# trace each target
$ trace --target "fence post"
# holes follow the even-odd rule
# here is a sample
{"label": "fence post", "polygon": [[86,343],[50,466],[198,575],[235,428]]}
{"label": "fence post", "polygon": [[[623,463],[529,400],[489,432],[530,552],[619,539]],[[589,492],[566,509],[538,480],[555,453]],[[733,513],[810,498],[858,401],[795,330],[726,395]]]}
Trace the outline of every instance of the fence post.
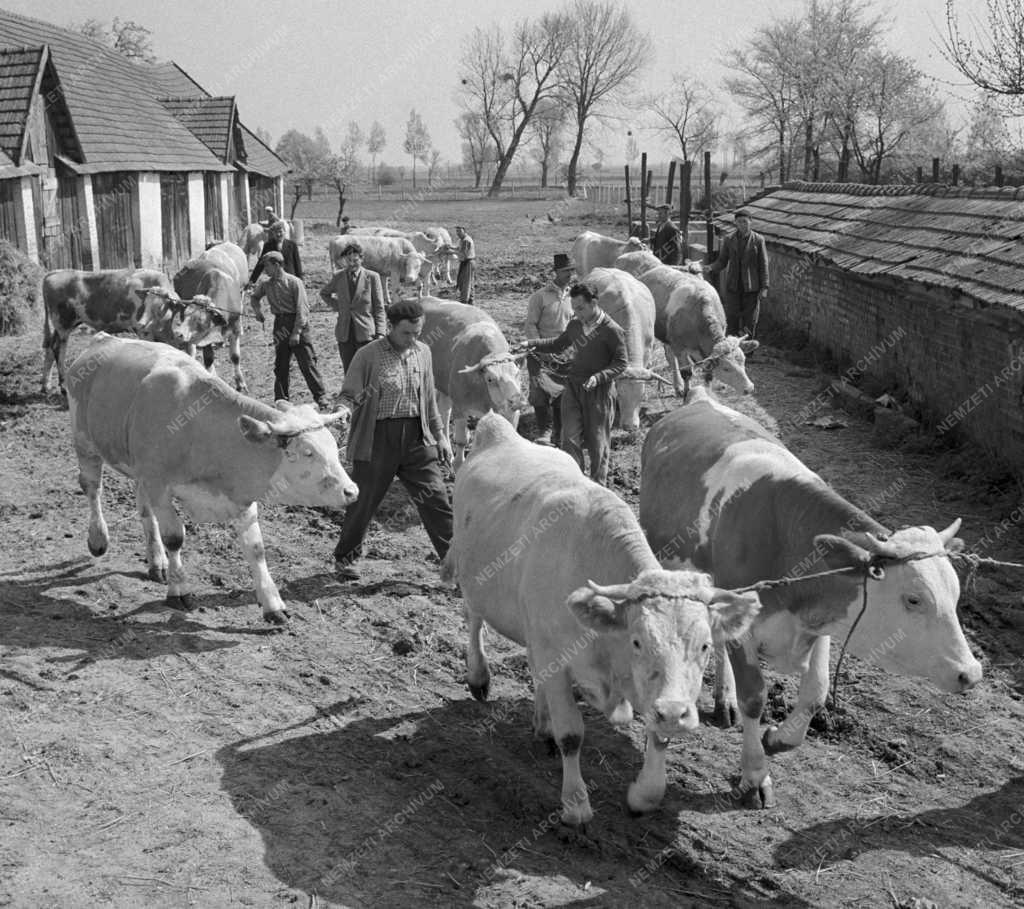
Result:
{"label": "fence post", "polygon": [[954,164],[952,167],[951,181],[953,186],[957,186],[959,182],[960,170],[959,164]]}
{"label": "fence post", "polygon": [[642,152],[641,157],[640,184],[639,188],[640,196],[640,221],[639,236],[643,239],[647,238],[645,229],[646,225],[647,190],[646,186],[647,172],[647,152]]}
{"label": "fence post", "polygon": [[1004,187],[1004,179],[1002,167],[1001,165],[995,165],[995,183],[997,187]]}
{"label": "fence post", "polygon": [[939,183],[940,169],[940,159],[937,157],[933,157],[932,162],[932,183]]}
{"label": "fence post", "polygon": [[710,262],[714,244],[714,233],[712,221],[711,176],[710,172],[711,162],[711,155],[710,151],[705,151],[704,156],[704,186],[706,198],[706,244],[708,260]]}
{"label": "fence post", "polygon": [[916,169],[916,183],[921,184],[923,181],[923,169],[920,165]]}

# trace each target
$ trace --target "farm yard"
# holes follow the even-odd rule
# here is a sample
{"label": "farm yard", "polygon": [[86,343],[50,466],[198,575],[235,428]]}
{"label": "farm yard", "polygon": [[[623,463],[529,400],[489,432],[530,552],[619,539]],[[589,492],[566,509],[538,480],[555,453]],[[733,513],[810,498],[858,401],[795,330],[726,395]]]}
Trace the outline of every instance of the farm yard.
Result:
{"label": "farm yard", "polygon": [[[78,486],[67,415],[58,398],[39,395],[40,334],[0,340],[0,648],[0,905],[42,907],[139,906],[253,907],[842,906],[1016,906],[1024,899],[1024,625],[1019,572],[982,568],[975,579],[962,578],[961,621],[986,674],[977,689],[958,697],[847,657],[839,677],[839,704],[815,719],[805,746],[772,759],[779,807],[752,811],[732,798],[741,752],[741,731],[711,725],[708,688],[700,730],[668,748],[669,787],[661,809],[639,819],[628,816],[623,795],[642,762],[642,728],[618,731],[588,708],[581,764],[596,816],[583,832],[558,824],[561,760],[531,738],[532,694],[523,649],[490,634],[492,688],[486,705],[472,700],[464,683],[466,637],[459,598],[439,579],[436,559],[404,489],[394,486],[372,527],[361,580],[341,583],[331,572],[339,516],[314,508],[261,506],[268,563],[293,616],[283,631],[264,626],[233,533],[217,525],[189,525],[183,559],[196,585],[198,608],[188,614],[165,607],[163,586],[147,580],[131,485],[107,470],[105,498],[112,547],[98,560],[86,551],[87,506]],[[959,515],[967,548],[997,559],[1024,562],[1020,487],[999,475],[980,453],[915,438],[896,448],[880,448],[872,424],[821,402],[829,376],[807,351],[774,345],[770,337],[747,365],[758,391],[747,399],[717,385],[721,400],[764,424],[834,488],[887,525],[922,524],[944,527]],[[477,303],[498,321],[511,343],[520,339],[527,298],[583,226],[620,234],[623,225],[565,206],[549,221],[550,202],[420,203],[402,215],[406,226],[468,224],[479,254]],[[640,437],[614,436],[611,488],[636,508],[640,445],[645,431],[680,401],[649,390]],[[273,383],[268,335],[248,321],[241,354],[252,395],[269,401]],[[329,223],[307,220],[303,253],[311,302],[328,278]],[[313,314],[314,341],[331,393],[341,388],[331,312]],[[795,701],[796,679],[772,676],[766,721],[781,721]],[[386,223],[395,206],[360,200],[351,213],[358,223]],[[297,401],[309,398],[294,374]]]}

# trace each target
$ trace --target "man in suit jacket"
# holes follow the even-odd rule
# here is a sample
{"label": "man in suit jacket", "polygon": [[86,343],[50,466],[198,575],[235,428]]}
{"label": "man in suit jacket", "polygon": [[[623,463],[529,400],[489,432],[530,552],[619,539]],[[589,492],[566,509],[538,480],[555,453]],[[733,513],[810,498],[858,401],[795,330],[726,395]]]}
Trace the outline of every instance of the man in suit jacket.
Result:
{"label": "man in suit jacket", "polygon": [[267,253],[273,251],[280,252],[283,258],[284,271],[302,280],[304,276],[298,245],[293,241],[285,238],[285,226],[283,221],[277,220],[267,228],[268,238],[264,245],[260,258],[250,276],[249,283],[254,284],[264,271],[264,258]]}
{"label": "man in suit jacket", "polygon": [[670,206],[666,204],[657,205],[657,218],[656,227],[651,244],[653,252],[663,264],[672,265],[679,265],[683,263],[683,254],[680,229],[669,217]]}
{"label": "man in suit jacket", "polygon": [[734,215],[735,231],[724,240],[716,262],[703,267],[704,273],[717,273],[727,270],[722,287],[722,298],[727,320],[727,330],[730,335],[746,334],[754,339],[761,303],[767,295],[769,283],[768,257],[763,236],[751,230],[749,210],[739,208]]}
{"label": "man in suit jacket", "polygon": [[341,256],[344,266],[319,293],[328,305],[338,313],[335,334],[342,362],[346,374],[357,350],[373,340],[383,337],[386,333],[386,322],[381,281],[378,274],[362,267],[362,246],[353,239],[342,252]]}

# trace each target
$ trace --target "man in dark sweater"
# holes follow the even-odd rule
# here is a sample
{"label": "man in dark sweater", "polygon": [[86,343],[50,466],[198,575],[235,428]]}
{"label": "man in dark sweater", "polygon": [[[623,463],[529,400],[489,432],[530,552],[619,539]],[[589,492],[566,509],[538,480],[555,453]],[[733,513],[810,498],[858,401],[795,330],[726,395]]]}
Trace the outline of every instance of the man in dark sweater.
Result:
{"label": "man in dark sweater", "polygon": [[562,424],[561,448],[572,456],[583,470],[583,448],[589,453],[591,479],[606,486],[609,466],[611,428],[614,415],[614,396],[613,381],[626,370],[628,361],[622,328],[597,306],[597,292],[587,283],[578,283],[569,290],[574,317],[558,337],[551,339],[527,339],[526,345],[540,352],[557,353],[571,349],[573,353],[560,403]]}
{"label": "man in dark sweater", "polygon": [[268,238],[262,250],[261,256],[250,276],[249,285],[254,284],[263,273],[264,269],[264,258],[268,252],[276,251],[282,254],[284,271],[302,280],[303,273],[300,255],[297,244],[291,240],[285,238],[285,224],[279,220],[268,226]]}

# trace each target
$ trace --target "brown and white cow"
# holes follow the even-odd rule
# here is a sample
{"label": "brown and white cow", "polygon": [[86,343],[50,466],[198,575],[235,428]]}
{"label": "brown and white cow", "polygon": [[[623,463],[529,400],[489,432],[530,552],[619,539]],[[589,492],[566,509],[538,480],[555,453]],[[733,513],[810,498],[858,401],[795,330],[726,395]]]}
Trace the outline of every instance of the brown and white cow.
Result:
{"label": "brown and white cow", "polygon": [[686,399],[693,370],[689,364],[702,361],[702,374],[706,385],[716,378],[743,395],[753,393],[755,386],[746,373],[745,355],[760,346],[756,340],[727,336],[724,310],[719,295],[712,285],[697,274],[661,264],[653,254],[645,252],[623,254],[616,262],[616,266],[635,276],[651,291],[655,304],[655,337],[663,343],[667,360],[672,370],[675,391]]}
{"label": "brown and white cow", "polygon": [[390,305],[388,282],[390,277],[392,288],[419,285],[421,269],[427,258],[416,250],[410,241],[403,237],[364,235],[355,235],[350,234],[334,236],[329,243],[329,254],[332,268],[336,271],[343,267],[342,252],[354,238],[363,249],[363,266],[381,275],[385,298],[385,304]]}
{"label": "brown and white cow", "polygon": [[136,331],[144,310],[145,292],[151,287],[173,296],[172,284],[162,272],[150,269],[127,269],[90,272],[63,269],[47,272],[42,283],[44,308],[43,321],[43,337],[44,359],[41,386],[44,395],[48,392],[51,369],[56,362],[60,392],[65,393],[65,366],[67,339],[72,330],[79,325],[110,332]]}
{"label": "brown and white cow", "polygon": [[189,609],[192,598],[180,557],[186,531],[171,501],[174,496],[197,522],[232,522],[253,576],[257,599],[266,621],[281,624],[287,617],[285,606],[266,566],[256,501],[266,499],[291,504],[342,509],[356,500],[358,490],[343,469],[329,424],[347,419],[347,412],[320,414],[310,407],[286,405],[281,411],[234,391],[224,382],[202,369],[193,358],[166,345],[137,340],[122,340],[100,332],[70,366],[68,374],[69,404],[81,486],[90,505],[89,550],[95,557],[104,554],[110,542],[101,504],[103,463],[135,480],[139,515],[145,532],[150,579],[166,581],[168,605]]}
{"label": "brown and white cow", "polygon": [[[742,790],[768,807],[775,803],[766,755],[800,746],[814,712],[824,704],[828,685],[830,636],[847,637],[861,609],[865,572],[875,561],[881,569],[867,579],[867,607],[849,638],[848,651],[889,671],[928,678],[943,691],[962,692],[974,686],[983,675],[955,615],[960,583],[946,553],[954,548],[959,519],[942,531],[923,525],[890,531],[835,492],[756,422],[714,401],[704,389],[697,389],[692,402],[663,417],[649,432],[643,446],[639,518],[662,566],[692,565],[711,574],[720,587],[734,588],[781,577],[795,578],[837,567],[857,570],[762,591],[763,608],[744,642],[728,648],[743,723]],[[797,707],[781,726],[759,731],[767,691],[758,656],[779,672],[802,674]],[[731,679],[722,660],[716,694],[716,713],[728,720]],[[920,560],[900,561],[914,555],[928,556]]]}
{"label": "brown and white cow", "polygon": [[585,477],[569,454],[529,443],[496,414],[488,414],[478,423],[474,450],[456,479],[454,494],[454,535],[441,572],[461,587],[468,625],[468,683],[474,698],[486,700],[491,676],[482,643],[482,623],[525,647],[535,690],[534,733],[554,738],[562,756],[562,819],[571,825],[590,822],[592,812],[579,764],[584,729],[573,686],[613,723],[628,724],[636,713],[645,722],[647,743],[643,768],[627,792],[632,811],[652,811],[661,802],[666,787],[665,754],[668,740],[698,728],[697,698],[714,641],[730,640],[744,633],[760,607],[756,594],[737,595],[714,588],[708,575],[692,571],[667,571],[660,568],[629,506],[616,495]]}
{"label": "brown and white cow", "polygon": [[451,422],[455,470],[463,463],[468,442],[467,420],[471,417],[480,417],[492,410],[502,415],[515,427],[525,402],[521,387],[519,362],[526,354],[513,355],[500,329],[491,316],[475,306],[428,297],[423,299],[424,323],[420,340],[430,347],[439,409],[447,433]]}
{"label": "brown and white cow", "polygon": [[590,231],[584,231],[575,238],[570,254],[577,273],[584,280],[594,267],[613,267],[617,258],[626,253],[641,251],[644,247],[642,241],[634,236],[622,241]]}

